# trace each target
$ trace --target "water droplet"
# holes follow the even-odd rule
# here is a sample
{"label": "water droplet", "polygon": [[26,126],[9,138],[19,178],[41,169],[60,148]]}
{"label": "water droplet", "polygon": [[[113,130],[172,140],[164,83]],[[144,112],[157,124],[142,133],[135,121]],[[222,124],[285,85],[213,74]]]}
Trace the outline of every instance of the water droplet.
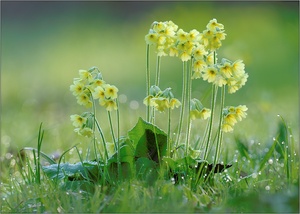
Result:
{"label": "water droplet", "polygon": [[175,184],[175,180],[176,179],[172,178],[171,179],[172,184]]}
{"label": "water droplet", "polygon": [[281,144],[284,144],[286,142],[282,141]]}
{"label": "water droplet", "polygon": [[257,173],[253,173],[252,176],[252,178],[255,178],[253,179],[257,178]]}
{"label": "water droplet", "polygon": [[277,139],[274,137],[271,139],[274,141]]}
{"label": "water droplet", "polygon": [[273,159],[269,159],[268,162],[270,165],[273,164]]}

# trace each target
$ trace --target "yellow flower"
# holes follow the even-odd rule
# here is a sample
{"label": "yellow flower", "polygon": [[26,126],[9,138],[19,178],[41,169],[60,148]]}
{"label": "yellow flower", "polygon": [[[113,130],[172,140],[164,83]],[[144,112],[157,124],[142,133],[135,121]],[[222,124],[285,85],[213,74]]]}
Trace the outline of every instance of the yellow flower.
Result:
{"label": "yellow flower", "polygon": [[164,32],[165,35],[169,37],[171,37],[175,36],[175,32],[173,28],[174,27],[169,26],[167,27],[166,28]]}
{"label": "yellow flower", "polygon": [[157,105],[155,107],[158,111],[162,112],[166,110],[165,109],[169,108],[169,103],[167,98],[161,97],[157,97],[159,98],[153,98],[154,101]]}
{"label": "yellow flower", "polygon": [[169,101],[169,105],[171,109],[174,109],[175,107],[178,108],[181,104],[181,103],[178,99],[174,98],[173,98]]}
{"label": "yellow flower", "polygon": [[101,100],[105,99],[105,93],[104,89],[100,86],[97,86],[94,90],[93,94],[92,94],[94,99],[101,99]]}
{"label": "yellow flower", "polygon": [[104,90],[105,96],[107,99],[116,99],[118,95],[117,96],[118,88],[113,85],[107,84],[104,86]]}
{"label": "yellow flower", "polygon": [[84,106],[88,108],[92,107],[92,103],[89,97],[86,93],[82,93],[78,95],[77,98],[77,103]]}
{"label": "yellow flower", "polygon": [[96,79],[90,84],[95,88],[98,86],[104,86],[105,85],[105,81],[101,79]]}
{"label": "yellow flower", "polygon": [[91,128],[85,127],[83,128],[78,128],[73,130],[78,133],[78,134],[89,138],[93,136],[93,130]]}
{"label": "yellow flower", "polygon": [[233,131],[233,127],[229,124],[225,123],[222,125],[222,131],[226,133],[227,132],[232,132]]}
{"label": "yellow flower", "polygon": [[203,56],[207,54],[207,51],[206,51],[204,46],[202,45],[198,45],[193,51],[193,55],[196,60],[201,59],[203,59]]}
{"label": "yellow flower", "polygon": [[150,33],[145,36],[145,40],[147,44],[152,45],[157,43],[158,38],[158,34],[154,32],[152,32]]}
{"label": "yellow flower", "polygon": [[211,116],[211,110],[207,108],[203,108],[200,113],[199,117],[201,118],[199,119],[204,119],[205,120]]}
{"label": "yellow flower", "polygon": [[75,81],[73,85],[70,86],[70,91],[73,92],[73,95],[77,96],[82,93],[85,87],[85,85],[80,81]]}
{"label": "yellow flower", "polygon": [[166,37],[161,35],[161,37],[160,35],[157,39],[157,43],[158,45],[162,45],[165,44],[166,40]]}
{"label": "yellow flower", "polygon": [[170,47],[169,51],[169,55],[172,56],[178,56],[178,49],[175,47]]}
{"label": "yellow flower", "polygon": [[190,60],[191,59],[191,55],[190,54],[189,55],[187,51],[183,51],[180,57],[183,62],[186,61]]}
{"label": "yellow flower", "polygon": [[103,104],[107,111],[110,111],[117,110],[117,105],[115,101],[113,100],[103,100]]}
{"label": "yellow flower", "polygon": [[188,40],[194,42],[197,40],[199,33],[197,30],[194,29],[190,31],[187,35]]}
{"label": "yellow flower", "polygon": [[191,110],[190,112],[190,116],[191,120],[194,120],[198,118],[199,111],[195,109],[196,110]]}
{"label": "yellow flower", "polygon": [[186,42],[187,40],[187,33],[185,32],[181,29],[180,28],[177,32],[177,40],[182,43],[182,42]]}
{"label": "yellow flower", "polygon": [[207,55],[206,60],[207,65],[213,65],[214,63],[214,54],[212,51],[211,53]]}
{"label": "yellow flower", "polygon": [[218,72],[216,68],[214,67],[207,67],[204,71],[202,78],[203,76],[203,80],[207,80],[210,83],[215,81],[216,80],[217,72]]}
{"label": "yellow flower", "polygon": [[192,79],[198,79],[202,77],[202,73],[199,71],[195,71],[193,74]]}
{"label": "yellow flower", "polygon": [[221,29],[220,30],[224,29],[224,25],[220,23],[217,22],[217,19],[213,18],[215,19],[210,20],[206,27],[207,27],[207,29],[214,31],[217,29]]}
{"label": "yellow flower", "polygon": [[222,31],[218,32],[214,35],[220,40],[224,40],[227,34]]}
{"label": "yellow flower", "polygon": [[191,120],[199,119],[203,119],[205,120],[211,116],[211,110],[207,108],[203,107],[202,103],[197,99],[195,99],[195,98],[191,100],[191,104],[190,115]]}
{"label": "yellow flower", "polygon": [[73,123],[72,122],[73,126],[78,127],[82,127],[85,123],[87,119],[83,117],[80,116],[80,115],[74,114],[76,115],[71,115],[70,118]]}
{"label": "yellow flower", "polygon": [[245,66],[245,65],[242,60],[236,60],[232,65],[232,70],[235,76],[239,77],[244,75],[245,71],[244,72]]}
{"label": "yellow flower", "polygon": [[157,105],[154,100],[153,101],[154,96],[151,95],[147,96],[143,101],[143,105],[144,103],[147,107],[148,105],[151,106],[157,106]]}
{"label": "yellow flower", "polygon": [[221,75],[217,75],[215,79],[214,84],[218,86],[218,87],[222,87],[222,86],[227,84],[227,83],[226,79],[222,76]]}
{"label": "yellow flower", "polygon": [[225,62],[221,67],[220,65],[220,72],[224,77],[229,78],[232,76],[232,67],[230,63],[229,62]]}
{"label": "yellow flower", "polygon": [[237,122],[236,116],[235,113],[227,113],[229,114],[225,115],[224,119],[224,123],[228,124],[232,126],[234,126]]}
{"label": "yellow flower", "polygon": [[89,71],[85,70],[79,70],[79,75],[82,80],[88,80],[86,81],[91,82],[93,79],[92,75]]}
{"label": "yellow flower", "polygon": [[191,120],[200,119],[201,119],[205,120],[211,116],[211,110],[206,108],[204,108],[200,111],[196,109],[190,111],[190,114]]}
{"label": "yellow flower", "polygon": [[177,31],[178,27],[176,24],[171,21],[167,21],[166,24],[170,29],[171,27],[173,31]]}
{"label": "yellow flower", "polygon": [[153,30],[159,33],[160,32],[165,30],[166,26],[166,24],[162,22],[155,22],[153,25]]}
{"label": "yellow flower", "polygon": [[240,122],[242,119],[242,118],[246,118],[247,114],[246,111],[249,109],[244,105],[239,105],[239,106],[235,108],[236,117],[237,117]]}

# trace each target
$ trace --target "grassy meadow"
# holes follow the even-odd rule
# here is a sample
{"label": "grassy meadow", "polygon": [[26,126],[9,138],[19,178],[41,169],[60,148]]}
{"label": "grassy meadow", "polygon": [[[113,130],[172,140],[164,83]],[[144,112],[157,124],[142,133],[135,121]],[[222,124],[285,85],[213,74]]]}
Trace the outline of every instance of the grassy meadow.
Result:
{"label": "grassy meadow", "polygon": [[[151,212],[231,212],[299,213],[299,10],[299,2],[224,2],[217,1],[207,2],[123,2],[81,1],[27,2],[1,1],[1,151],[0,156],[1,164],[0,211],[4,213],[35,212],[42,213]],[[27,165],[20,171],[18,167],[18,151],[24,148],[37,148],[41,133],[39,129],[41,122],[44,133],[41,146],[42,153],[59,157],[63,154],[62,163],[75,163],[86,157],[92,146],[87,138],[76,135],[69,116],[84,111],[84,107],[78,105],[70,89],[73,79],[78,76],[78,70],[98,67],[106,81],[119,88],[120,135],[125,136],[135,125],[140,117],[145,118],[146,107],[143,103],[146,93],[146,49],[145,36],[154,21],[172,21],[185,30],[204,30],[209,20],[215,18],[224,25],[227,36],[218,52],[218,58],[227,58],[231,60],[242,59],[249,77],[245,86],[235,93],[226,96],[225,105],[248,105],[247,118],[234,127],[233,133],[224,133],[220,162],[233,164],[225,172],[215,174],[214,183],[207,186],[199,186],[193,189],[193,182],[183,182],[175,185],[172,179],[159,179],[153,184],[134,178],[116,184],[112,182],[107,185],[97,183],[93,187],[84,183],[83,188],[77,188],[82,184],[67,182],[59,189],[56,183],[36,170],[37,162],[26,158]],[[161,57],[161,88],[171,87],[176,98],[180,98],[182,87],[182,63],[175,57]],[[196,79],[192,86],[192,93],[206,105],[210,106],[210,84]],[[190,134],[191,144],[194,146],[205,125],[196,121]],[[157,113],[156,125],[167,133],[167,113]],[[106,113],[99,110],[103,133],[109,135],[110,131],[109,122]],[[178,126],[179,109],[174,109],[171,127],[172,133]],[[150,58],[150,69],[155,70],[155,53],[151,49]],[[208,157],[209,162],[213,162],[213,157]],[[76,144],[76,149],[70,149]]]}

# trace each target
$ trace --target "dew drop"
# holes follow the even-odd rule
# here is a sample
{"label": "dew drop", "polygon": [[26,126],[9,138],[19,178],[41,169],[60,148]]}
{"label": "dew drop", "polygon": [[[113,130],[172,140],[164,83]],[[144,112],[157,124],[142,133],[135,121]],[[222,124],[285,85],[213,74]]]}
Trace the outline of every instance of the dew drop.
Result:
{"label": "dew drop", "polygon": [[268,162],[270,165],[273,164],[273,159],[269,159]]}
{"label": "dew drop", "polygon": [[175,180],[176,179],[172,178],[171,179],[172,184],[175,184]]}

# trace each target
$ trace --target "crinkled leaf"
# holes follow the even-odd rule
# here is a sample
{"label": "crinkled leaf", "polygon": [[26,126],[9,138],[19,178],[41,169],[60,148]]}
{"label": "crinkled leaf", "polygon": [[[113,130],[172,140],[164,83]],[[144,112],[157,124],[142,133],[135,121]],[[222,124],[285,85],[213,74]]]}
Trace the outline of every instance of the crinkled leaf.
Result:
{"label": "crinkled leaf", "polygon": [[74,164],[67,163],[63,163],[59,165],[57,164],[52,164],[47,166],[43,166],[42,168],[44,172],[49,178],[54,179],[63,179],[67,178],[69,180],[89,180],[93,177],[97,175],[99,172],[99,164],[96,162],[83,162],[83,164],[79,162]]}
{"label": "crinkled leaf", "polygon": [[[167,136],[165,132],[164,132],[156,126],[143,120],[141,117],[138,122],[133,129],[128,132],[129,139],[131,140],[135,149],[135,156],[136,158],[145,157],[156,162],[159,162],[159,158],[161,158],[166,154],[167,140]],[[159,154],[158,156],[158,152],[159,150]],[[158,150],[157,148],[158,145]]]}

